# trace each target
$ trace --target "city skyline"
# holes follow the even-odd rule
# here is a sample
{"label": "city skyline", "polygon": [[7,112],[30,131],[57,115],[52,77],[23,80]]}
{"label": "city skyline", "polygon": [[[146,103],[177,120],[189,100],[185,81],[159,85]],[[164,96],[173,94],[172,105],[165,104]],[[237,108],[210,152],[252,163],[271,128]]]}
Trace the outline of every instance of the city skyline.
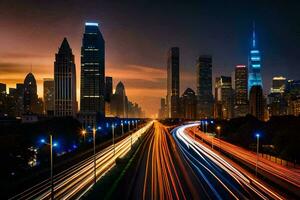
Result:
{"label": "city skyline", "polygon": [[[159,107],[160,97],[166,95],[166,59],[168,47],[175,45],[180,47],[182,55],[181,62],[181,75],[180,96],[188,86],[195,90],[196,86],[195,79],[195,61],[198,55],[208,53],[212,54],[214,60],[213,65],[213,80],[220,75],[230,75],[236,64],[247,64],[247,60],[249,49],[251,43],[252,23],[255,18],[256,24],[256,33],[262,53],[263,67],[263,88],[265,93],[269,92],[273,76],[283,75],[288,78],[295,79],[299,76],[296,59],[298,39],[296,35],[297,31],[297,20],[289,10],[296,9],[298,5],[291,5],[275,3],[269,7],[263,2],[258,9],[247,1],[244,6],[239,3],[225,11],[220,11],[221,3],[215,8],[209,3],[202,3],[200,9],[213,9],[219,11],[216,15],[225,15],[224,25],[216,24],[216,17],[209,16],[207,12],[200,14],[194,9],[186,9],[191,13],[179,22],[168,21],[180,8],[181,3],[175,2],[173,12],[167,3],[163,3],[160,10],[154,2],[148,9],[144,7],[146,3],[139,3],[131,8],[113,2],[114,7],[103,11],[107,7],[112,7],[107,3],[100,6],[95,2],[85,5],[83,11],[77,12],[80,7],[70,4],[70,15],[60,21],[55,20],[63,14],[62,9],[55,10],[58,6],[64,7],[69,3],[53,3],[47,6],[48,17],[36,17],[44,5],[36,4],[30,8],[32,14],[27,14],[23,11],[28,8],[25,4],[21,3],[13,8],[3,1],[0,5],[8,11],[2,13],[0,23],[5,28],[1,34],[1,42],[3,46],[0,53],[1,58],[0,69],[0,79],[10,87],[15,87],[15,83],[23,82],[25,76],[32,66],[32,71],[37,80],[39,97],[42,97],[42,78],[53,78],[53,69],[54,55],[63,37],[67,37],[74,51],[77,74],[80,78],[80,46],[84,23],[89,20],[99,22],[105,39],[107,41],[106,74],[114,77],[114,86],[121,80],[126,86],[127,94],[133,101],[138,103],[145,109],[148,116],[155,114]],[[145,20],[156,27],[154,20],[150,18],[152,11],[155,11],[154,18],[161,18],[165,10],[169,12],[162,19],[162,23],[170,23],[171,30],[179,26],[184,27],[177,36],[172,36],[166,40],[168,30],[162,28],[149,31],[146,35],[140,30],[143,26],[142,20]],[[199,19],[196,23],[206,27],[211,36],[197,28],[191,29],[195,25],[189,22],[193,19]],[[245,13],[241,19],[235,19],[233,13],[238,10],[245,10]],[[133,14],[124,17],[114,10],[123,11],[133,10]],[[133,18],[142,12],[146,14],[139,21]],[[183,8],[189,8],[199,4],[183,4]],[[77,78],[77,99],[79,103],[79,82]],[[221,47],[229,42],[233,44],[228,47]],[[280,6],[282,15],[277,16]],[[149,58],[144,59],[145,53]],[[141,44],[142,40],[148,41]],[[225,25],[228,30],[223,29]],[[295,30],[289,32],[284,30]],[[31,41],[34,36],[35,40]]]}

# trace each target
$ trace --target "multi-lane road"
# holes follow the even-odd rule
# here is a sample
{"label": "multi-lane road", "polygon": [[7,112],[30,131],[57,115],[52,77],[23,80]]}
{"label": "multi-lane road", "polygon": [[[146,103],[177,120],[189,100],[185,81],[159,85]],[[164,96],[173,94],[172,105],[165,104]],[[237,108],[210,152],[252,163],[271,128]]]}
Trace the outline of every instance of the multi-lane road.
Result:
{"label": "multi-lane road", "polygon": [[[225,158],[202,142],[201,138],[208,141],[212,138],[197,130],[197,124],[193,123],[180,126],[169,132],[168,128],[157,121],[153,121],[115,144],[115,151],[113,145],[102,150],[96,154],[96,176],[98,180],[115,165],[116,158],[121,157],[127,154],[131,148],[131,139],[134,144],[139,138],[141,142],[119,178],[118,186],[114,187],[111,198],[126,199],[219,199],[284,199],[284,197],[263,182],[259,180],[241,167]],[[56,199],[80,199],[94,184],[94,157],[91,156],[73,166],[66,170],[55,175],[54,180],[54,194]],[[11,198],[12,199],[50,199],[51,195],[50,180],[48,179]],[[237,153],[241,150],[222,142],[221,148],[227,151],[232,149]],[[299,179],[295,176],[293,179],[287,172],[284,176],[285,170],[281,173],[277,172],[280,176],[289,177],[289,180],[298,184]],[[249,155],[240,152],[246,159]],[[266,167],[265,163],[260,165],[262,169]],[[103,198],[103,194],[99,194],[99,199]],[[215,141],[216,146],[219,141]]]}
{"label": "multi-lane road", "polygon": [[253,152],[232,144],[223,140],[216,138],[214,138],[202,132],[198,128],[199,124],[193,124],[187,128],[186,132],[191,136],[189,137],[195,137],[192,135],[196,134],[198,137],[211,144],[218,149],[220,149],[227,154],[242,162],[250,167],[255,168],[257,163],[258,172],[264,176],[267,176],[270,180],[275,182],[288,190],[296,195],[300,196],[300,174],[299,170],[294,170],[273,162],[261,157],[257,157],[256,153]]}
{"label": "multi-lane road", "polygon": [[[55,199],[78,199],[87,191],[94,185],[94,156],[91,156],[54,176],[54,195]],[[146,132],[151,127],[153,122],[148,123],[148,124],[131,135],[116,143],[115,146],[112,145],[96,153],[96,176],[97,180],[107,172],[111,168],[115,165],[116,158],[124,156],[131,148],[131,144],[136,142],[140,136]],[[34,186],[29,188],[25,191],[10,198],[11,200],[18,199],[51,199],[51,188],[50,179],[47,179]]]}
{"label": "multi-lane road", "polygon": [[166,127],[156,121],[155,122],[151,130],[145,137],[139,155],[138,160],[133,170],[132,178],[129,187],[125,189],[130,191],[126,197],[128,199],[199,199],[203,194],[201,190],[201,186],[194,177],[191,177],[189,169],[186,165],[185,160],[181,159],[177,150],[176,145],[170,135]]}

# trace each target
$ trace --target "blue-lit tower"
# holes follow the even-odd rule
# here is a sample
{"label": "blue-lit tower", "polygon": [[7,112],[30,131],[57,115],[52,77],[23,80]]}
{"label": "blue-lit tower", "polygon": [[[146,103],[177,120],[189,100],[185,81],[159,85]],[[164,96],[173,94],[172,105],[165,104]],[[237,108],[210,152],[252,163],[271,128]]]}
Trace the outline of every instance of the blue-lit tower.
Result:
{"label": "blue-lit tower", "polygon": [[253,24],[252,46],[251,46],[248,64],[249,65],[248,84],[248,91],[250,91],[252,86],[259,85],[262,87],[261,65],[261,55],[260,51],[257,46],[256,36],[255,29],[255,24]]}

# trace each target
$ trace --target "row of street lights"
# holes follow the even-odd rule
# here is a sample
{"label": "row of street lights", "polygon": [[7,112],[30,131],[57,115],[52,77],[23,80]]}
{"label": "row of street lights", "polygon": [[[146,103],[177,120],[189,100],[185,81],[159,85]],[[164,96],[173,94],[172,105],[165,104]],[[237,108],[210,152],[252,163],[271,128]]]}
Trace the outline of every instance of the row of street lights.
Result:
{"label": "row of street lights", "polygon": [[[50,149],[50,171],[51,191],[51,199],[53,200],[54,198],[54,188],[53,175],[54,177],[53,168],[53,148],[58,146],[58,144],[57,142],[53,142],[53,137],[51,133],[49,137],[50,142],[49,143],[44,139],[42,139],[39,141],[43,144],[49,145]],[[95,184],[97,180],[96,173],[96,143],[96,128],[94,128],[92,129],[93,135],[93,150],[94,176],[94,182]],[[116,124],[112,124],[112,138],[113,142],[114,156],[115,154],[115,145],[114,130],[115,126],[118,126]],[[83,137],[83,141],[85,142],[85,139],[87,132],[86,130],[82,130],[81,133]],[[139,120],[131,120],[133,126],[136,125],[136,129],[137,128],[137,124]],[[125,124],[128,124],[128,129],[130,132],[130,121],[125,121]],[[121,121],[122,131],[122,135],[124,134],[123,121]],[[132,145],[132,132],[131,134],[131,147]],[[101,127],[98,127],[98,130],[101,130]]]}
{"label": "row of street lights", "polygon": [[[259,141],[260,135],[261,134],[257,133],[255,135],[257,141],[256,148],[256,161],[255,172],[255,176],[257,176],[258,163],[259,157]],[[207,131],[207,127],[208,123],[207,121],[200,121],[200,125],[204,133],[208,132]],[[219,152],[221,148],[221,142],[220,138],[221,132],[221,126],[217,126],[216,129],[218,134],[219,142]],[[213,150],[213,138],[214,138],[212,135],[212,140],[211,145]],[[194,135],[194,142],[195,140],[195,133]],[[205,128],[204,130],[204,126],[205,124]],[[213,122],[212,120],[211,122]],[[203,141],[203,138],[202,139]]]}

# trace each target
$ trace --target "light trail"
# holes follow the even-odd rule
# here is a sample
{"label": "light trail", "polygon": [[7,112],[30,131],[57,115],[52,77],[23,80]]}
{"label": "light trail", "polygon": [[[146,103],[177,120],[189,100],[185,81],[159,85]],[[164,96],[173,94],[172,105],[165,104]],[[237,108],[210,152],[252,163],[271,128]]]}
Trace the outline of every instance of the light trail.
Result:
{"label": "light trail", "polygon": [[189,134],[186,130],[197,125],[198,124],[190,124],[181,126],[173,130],[173,136],[175,140],[185,157],[189,162],[201,180],[206,183],[207,188],[212,192],[209,192],[211,198],[216,199],[230,198],[239,199],[248,199],[255,198],[266,199],[270,198],[279,199],[283,199],[282,197],[269,189],[258,181],[243,173],[238,170],[225,160],[217,154],[202,144],[195,137],[194,139],[193,134]]}
{"label": "light trail", "polygon": [[[258,161],[258,171],[266,172],[278,178],[291,184],[300,190],[300,175],[299,171],[295,171],[291,169],[286,168],[286,167],[273,162],[259,156]],[[238,159],[251,165],[254,166],[256,165],[256,161],[257,157],[256,153],[253,152],[245,149],[241,147],[237,146],[225,141],[218,138],[214,138],[214,143],[213,141],[214,146],[231,155]],[[197,129],[198,124],[194,124],[194,125],[189,127],[186,131],[191,131],[190,134],[196,134],[204,140],[209,143],[213,142],[212,141],[212,138]]]}
{"label": "light trail", "polygon": [[[94,171],[93,156],[90,157],[55,175],[54,178],[54,193],[56,199],[78,199],[93,186],[94,182]],[[131,148],[131,136],[132,138],[132,143],[136,142],[142,134],[149,130],[153,123],[154,122],[149,122],[147,125],[123,139],[115,144],[115,155],[112,145],[102,150],[96,154],[96,176],[98,180],[114,166],[116,158],[125,156]],[[50,179],[46,179],[38,184],[13,197],[10,198],[10,200],[21,199],[21,200],[30,199],[51,199],[51,192]]]}

